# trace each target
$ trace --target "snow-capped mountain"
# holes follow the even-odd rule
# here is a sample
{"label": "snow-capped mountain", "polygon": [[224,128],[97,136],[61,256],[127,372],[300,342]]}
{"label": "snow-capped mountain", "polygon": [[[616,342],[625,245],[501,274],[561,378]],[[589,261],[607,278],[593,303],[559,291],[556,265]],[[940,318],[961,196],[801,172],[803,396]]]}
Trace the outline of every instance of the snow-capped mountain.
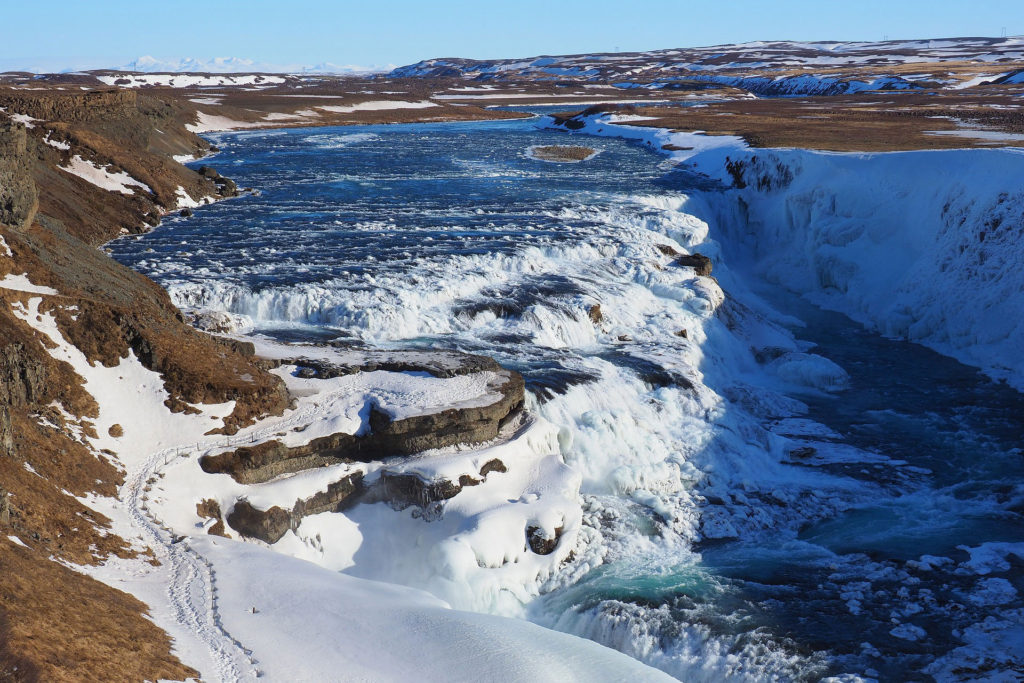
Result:
{"label": "snow-capped mountain", "polygon": [[393,65],[380,66],[342,65],[329,62],[324,62],[314,65],[287,64],[283,65],[256,61],[251,59],[235,57],[217,57],[206,59],[192,57],[163,59],[146,55],[113,69],[119,71],[149,73],[282,73],[366,73],[391,69]]}

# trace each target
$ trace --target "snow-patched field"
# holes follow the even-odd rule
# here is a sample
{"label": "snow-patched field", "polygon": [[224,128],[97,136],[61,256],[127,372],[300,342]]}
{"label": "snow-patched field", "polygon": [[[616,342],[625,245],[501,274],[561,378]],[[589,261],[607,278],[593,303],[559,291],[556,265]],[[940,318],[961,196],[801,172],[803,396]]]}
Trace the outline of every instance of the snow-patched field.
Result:
{"label": "snow-patched field", "polygon": [[152,192],[150,187],[132,177],[126,171],[112,172],[89,160],[84,159],[79,155],[74,155],[66,166],[58,166],[63,170],[81,178],[94,185],[108,191],[129,195],[133,194],[137,188],[147,192]]}

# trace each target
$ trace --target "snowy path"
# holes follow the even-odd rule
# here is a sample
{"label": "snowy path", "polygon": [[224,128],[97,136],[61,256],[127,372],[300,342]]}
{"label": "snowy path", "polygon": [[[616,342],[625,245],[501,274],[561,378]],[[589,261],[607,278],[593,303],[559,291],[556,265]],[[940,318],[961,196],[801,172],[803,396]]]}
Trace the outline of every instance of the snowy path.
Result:
{"label": "snowy path", "polygon": [[129,469],[119,495],[129,515],[132,526],[161,563],[161,570],[166,576],[168,611],[177,624],[179,634],[190,634],[196,644],[206,651],[212,669],[202,672],[203,677],[221,681],[251,681],[261,676],[258,664],[251,652],[225,629],[218,612],[216,576],[210,562],[183,538],[175,536],[148,508],[149,488],[161,474],[162,469],[194,451],[201,454],[220,447],[269,438],[276,432],[309,423],[326,410],[324,404],[313,404],[281,418],[269,418],[246,431],[245,436],[231,438],[217,437],[163,449],[152,454]]}
{"label": "snowy path", "polygon": [[241,644],[227,633],[221,625],[217,611],[215,577],[209,563],[180,538],[176,541],[169,531],[148,513],[145,494],[149,483],[180,449],[172,448],[155,453],[128,475],[120,493],[133,522],[168,574],[167,598],[174,618],[181,627],[195,636],[207,649],[214,669],[203,676],[223,681],[253,680],[260,676],[256,664]]}

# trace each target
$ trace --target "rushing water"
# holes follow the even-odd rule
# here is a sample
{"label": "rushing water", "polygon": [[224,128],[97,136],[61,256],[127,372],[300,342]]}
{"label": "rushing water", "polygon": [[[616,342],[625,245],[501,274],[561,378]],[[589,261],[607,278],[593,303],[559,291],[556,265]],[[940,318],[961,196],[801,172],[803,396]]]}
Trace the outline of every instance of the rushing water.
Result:
{"label": "rushing water", "polygon": [[[719,274],[729,297],[724,304],[656,248],[664,244],[716,253],[703,223],[684,211],[687,192],[714,202],[715,187],[673,169],[652,152],[616,139],[581,139],[602,152],[579,164],[544,163],[528,156],[532,145],[564,143],[562,134],[538,130],[533,121],[311,129],[219,135],[218,169],[261,193],[205,207],[191,219],[171,218],[149,235],[112,244],[115,257],[161,282],[181,307],[232,312],[263,333],[289,339],[341,339],[374,345],[445,347],[486,353],[525,374],[537,412],[566,429],[563,456],[583,474],[584,510],[590,533],[575,563],[530,608],[531,619],[609,644],[687,680],[803,679],[845,674],[888,680],[970,679],[1019,680],[1024,655],[1022,442],[1024,405],[1021,395],[923,347],[879,337],[838,314],[824,312],[790,294],[724,268]],[[604,317],[596,324],[589,313],[599,303]]]}

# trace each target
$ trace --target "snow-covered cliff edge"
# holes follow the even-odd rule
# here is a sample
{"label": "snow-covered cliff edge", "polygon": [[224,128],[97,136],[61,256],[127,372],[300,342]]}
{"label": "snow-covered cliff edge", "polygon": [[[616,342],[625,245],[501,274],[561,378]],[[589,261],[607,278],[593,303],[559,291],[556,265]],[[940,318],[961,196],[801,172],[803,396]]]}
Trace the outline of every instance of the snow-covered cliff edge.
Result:
{"label": "snow-covered cliff edge", "polygon": [[828,153],[794,149],[750,149],[739,138],[682,133],[623,125],[629,118],[601,115],[580,120],[582,133],[632,138],[653,149],[666,151],[679,165],[718,180],[720,187],[694,195],[684,209],[708,220],[733,269],[743,268],[804,295],[823,307],[841,312],[885,334],[917,342],[972,365],[1021,389],[1024,385],[1024,268],[1024,150],[1009,148],[903,152],[874,154]]}

